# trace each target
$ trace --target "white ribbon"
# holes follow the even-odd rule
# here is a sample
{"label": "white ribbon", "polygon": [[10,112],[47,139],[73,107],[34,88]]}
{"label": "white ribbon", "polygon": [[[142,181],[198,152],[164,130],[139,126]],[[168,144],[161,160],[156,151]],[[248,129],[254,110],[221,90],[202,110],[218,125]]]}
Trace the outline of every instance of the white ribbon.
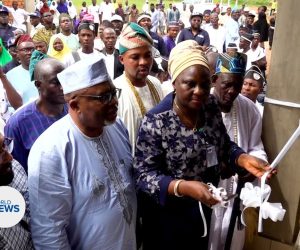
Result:
{"label": "white ribbon", "polygon": [[286,211],[282,206],[281,203],[272,203],[268,202],[269,197],[271,193],[271,188],[268,184],[264,184],[264,188],[262,189],[258,186],[253,186],[253,184],[249,182],[247,182],[244,187],[241,191],[240,198],[243,202],[243,204],[245,207],[242,213],[241,220],[242,224],[246,227],[246,224],[244,220],[244,212],[247,208],[252,207],[257,208],[255,207],[260,207],[260,214],[263,219],[271,218],[270,219],[275,222],[279,220],[282,221]]}
{"label": "white ribbon", "polygon": [[219,188],[215,187],[212,183],[207,183],[208,187],[209,185],[209,190],[212,194],[212,196],[216,199],[220,201],[220,202],[211,207],[213,209],[217,207],[223,207],[227,208],[229,203],[228,200],[227,192],[224,188],[220,187]]}
{"label": "white ribbon", "polygon": [[[229,203],[227,193],[225,189],[221,187],[220,188],[216,188],[212,183],[208,183],[207,184],[209,187],[208,191],[209,190],[212,194],[212,196],[216,199],[220,201],[220,202],[215,205],[211,207],[212,209],[218,207],[227,207]],[[203,210],[201,202],[199,200],[199,206],[200,214],[202,218],[203,223],[204,231],[203,235],[200,237],[206,237],[207,235],[207,224],[205,216]]]}
{"label": "white ribbon", "polygon": [[[252,183],[246,183],[243,189],[242,189],[240,197],[246,207],[243,211],[248,207],[260,207],[259,215],[258,228],[258,232],[263,232],[262,219],[269,218],[275,222],[278,220],[282,221],[286,211],[282,206],[281,203],[269,203],[268,201],[271,191],[270,185],[265,184],[268,175],[272,170],[276,168],[278,164],[288,151],[300,135],[300,123],[298,127],[293,134],[276,157],[270,166],[270,170],[263,175],[261,179],[261,184],[260,188],[257,186],[253,187]],[[245,226],[244,220],[242,215],[242,222]]]}
{"label": "white ribbon", "polygon": [[273,104],[276,105],[289,107],[296,108],[300,108],[300,104],[291,102],[283,101],[270,98],[266,97],[265,96],[264,102],[267,103]]}

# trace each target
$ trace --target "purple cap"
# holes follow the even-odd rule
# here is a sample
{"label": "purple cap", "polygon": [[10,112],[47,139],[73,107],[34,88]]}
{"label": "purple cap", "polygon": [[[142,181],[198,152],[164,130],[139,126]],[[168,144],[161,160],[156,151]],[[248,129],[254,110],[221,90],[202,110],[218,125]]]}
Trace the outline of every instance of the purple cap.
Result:
{"label": "purple cap", "polygon": [[8,9],[4,6],[1,6],[0,9],[0,13],[3,12],[9,13]]}
{"label": "purple cap", "polygon": [[40,12],[36,11],[34,12],[29,14],[30,17],[33,17],[40,18],[41,16]]}

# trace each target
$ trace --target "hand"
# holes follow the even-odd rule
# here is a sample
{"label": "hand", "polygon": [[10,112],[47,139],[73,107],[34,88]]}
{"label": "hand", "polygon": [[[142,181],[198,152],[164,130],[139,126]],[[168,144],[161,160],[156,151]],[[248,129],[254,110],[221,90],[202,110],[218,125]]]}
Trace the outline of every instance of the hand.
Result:
{"label": "hand", "polygon": [[[246,154],[241,154],[237,160],[238,165],[242,167],[248,171],[250,173],[257,177],[262,177],[265,172],[270,170],[270,166],[269,163],[262,160],[256,157]],[[272,175],[277,173],[277,171],[276,170],[272,170],[268,176],[268,178],[271,178]]]}
{"label": "hand", "polygon": [[209,186],[201,182],[197,181],[185,181],[181,182],[178,189],[179,193],[185,196],[188,196],[198,201],[199,201],[209,207],[210,207],[220,202],[220,201],[214,198],[212,194],[209,190]]}

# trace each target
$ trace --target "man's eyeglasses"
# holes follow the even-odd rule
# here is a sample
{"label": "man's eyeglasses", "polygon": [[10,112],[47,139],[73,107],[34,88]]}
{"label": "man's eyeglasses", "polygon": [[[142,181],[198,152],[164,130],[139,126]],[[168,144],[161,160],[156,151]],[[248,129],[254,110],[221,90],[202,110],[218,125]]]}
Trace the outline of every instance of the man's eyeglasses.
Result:
{"label": "man's eyeglasses", "polygon": [[34,47],[28,47],[30,48],[26,48],[18,49],[19,52],[22,51],[20,52],[31,53],[36,49]]}
{"label": "man's eyeglasses", "polygon": [[9,153],[12,153],[14,145],[13,139],[11,138],[5,137],[1,146],[0,150],[0,154],[1,154],[6,151]]}
{"label": "man's eyeglasses", "polygon": [[120,89],[117,88],[112,91],[101,95],[78,95],[78,97],[85,97],[89,98],[96,99],[102,103],[102,104],[106,104],[110,103],[113,98],[119,98],[121,94],[121,89]]}

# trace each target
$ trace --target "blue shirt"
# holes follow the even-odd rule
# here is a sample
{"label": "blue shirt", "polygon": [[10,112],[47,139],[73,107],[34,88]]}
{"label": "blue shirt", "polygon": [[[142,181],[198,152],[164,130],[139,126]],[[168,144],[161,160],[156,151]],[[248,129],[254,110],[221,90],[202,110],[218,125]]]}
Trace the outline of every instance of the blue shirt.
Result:
{"label": "blue shirt", "polygon": [[135,226],[136,222],[136,195],[132,173],[132,162],[131,149],[128,137],[128,133],[124,125],[119,119],[113,124],[104,127],[101,136],[91,138],[83,134],[70,117],[68,114],[49,128],[37,139],[32,148],[28,160],[28,181],[30,205],[32,237],[36,250],[42,249],[53,250],[59,249],[64,250],[70,249],[77,250],[136,250]]}
{"label": "blue shirt", "polygon": [[40,135],[49,127],[55,122],[67,114],[68,110],[67,105],[64,106],[64,110],[59,116],[55,117],[50,117],[45,115],[38,110],[36,106],[36,102],[35,101],[26,105],[16,112],[8,121],[4,129],[5,136],[14,139],[14,146],[12,154],[14,158],[22,165],[27,173],[27,161],[30,150],[33,144]]}
{"label": "blue shirt", "polygon": [[7,72],[7,78],[10,82],[11,84],[22,98],[23,104],[25,104],[29,102],[30,101],[37,99],[39,95],[36,87],[34,83],[34,81],[31,81],[29,71],[25,69],[22,65],[20,65],[16,67]]}
{"label": "blue shirt", "polygon": [[153,40],[153,46],[159,51],[161,56],[165,56],[166,58],[167,54],[167,50],[165,44],[163,40],[158,34],[151,31],[149,33],[151,37]]}
{"label": "blue shirt", "polygon": [[169,57],[171,51],[176,45],[174,39],[167,35],[163,37],[163,39],[167,49],[167,56]]}
{"label": "blue shirt", "polygon": [[180,33],[178,39],[178,43],[179,43],[186,40],[194,40],[201,46],[207,46],[207,48],[210,44],[210,40],[208,32],[202,29],[199,29],[198,33],[195,36],[192,32],[192,29],[190,28],[184,28]]}

